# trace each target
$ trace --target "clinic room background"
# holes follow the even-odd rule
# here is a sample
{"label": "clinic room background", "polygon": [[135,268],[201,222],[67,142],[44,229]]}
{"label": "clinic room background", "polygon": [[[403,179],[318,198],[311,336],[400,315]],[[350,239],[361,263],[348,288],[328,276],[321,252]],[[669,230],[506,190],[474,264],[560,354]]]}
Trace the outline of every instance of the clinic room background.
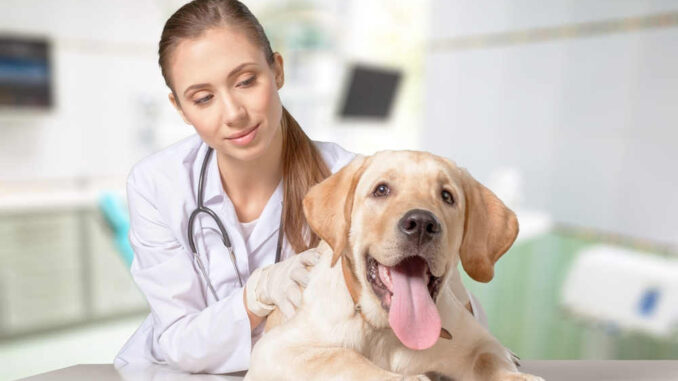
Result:
{"label": "clinic room background", "polygon": [[[678,177],[678,3],[670,0],[503,1],[432,0],[400,2],[385,0],[250,0],[245,2],[264,25],[273,47],[285,57],[286,83],[281,92],[282,101],[312,139],[337,142],[348,150],[368,154],[384,149],[422,149],[453,159],[499,195],[517,214],[522,228],[516,244],[497,264],[495,279],[486,285],[463,279],[485,308],[493,335],[524,359],[678,359]],[[126,238],[125,179],[131,167],[140,159],[194,132],[171,108],[157,62],[157,45],[164,20],[184,2],[177,0],[2,0],[0,8],[0,379],[12,379],[80,363],[108,363],[147,314],[147,306],[128,273],[131,254]],[[349,105],[363,104],[369,99],[382,105],[374,115],[351,113]]]}

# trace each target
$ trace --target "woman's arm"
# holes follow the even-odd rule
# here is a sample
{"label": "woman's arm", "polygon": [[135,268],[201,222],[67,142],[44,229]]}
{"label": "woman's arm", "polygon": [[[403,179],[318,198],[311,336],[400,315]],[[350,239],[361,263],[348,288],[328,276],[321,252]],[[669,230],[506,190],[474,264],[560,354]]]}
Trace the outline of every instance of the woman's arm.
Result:
{"label": "woman's arm", "polygon": [[155,204],[159,198],[153,195],[154,187],[143,181],[149,181],[150,176],[133,169],[127,184],[128,201],[130,212],[130,241],[135,254],[131,270],[132,276],[147,300],[152,313],[153,323],[152,341],[148,343],[154,356],[169,363],[176,368],[190,372],[224,373],[248,369],[251,347],[251,331],[254,327],[244,304],[244,288],[235,288],[220,301],[207,306],[204,283],[196,268],[190,252],[179,242],[158,211]]}

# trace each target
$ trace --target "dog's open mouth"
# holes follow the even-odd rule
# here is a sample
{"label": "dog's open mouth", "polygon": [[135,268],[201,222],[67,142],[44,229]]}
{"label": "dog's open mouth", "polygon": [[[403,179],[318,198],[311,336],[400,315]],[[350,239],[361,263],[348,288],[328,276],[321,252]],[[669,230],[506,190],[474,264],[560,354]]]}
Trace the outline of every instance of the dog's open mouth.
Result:
{"label": "dog's open mouth", "polygon": [[435,301],[439,292],[441,282],[441,278],[433,276],[423,258],[418,256],[407,257],[397,265],[393,267],[389,267],[382,265],[371,256],[367,254],[367,279],[370,283],[375,293],[381,301],[381,305],[386,311],[390,310],[393,293],[393,286],[391,273],[394,268],[401,267],[410,267],[417,268],[423,265],[426,270],[424,277],[424,281],[427,287],[431,299]]}
{"label": "dog's open mouth", "polygon": [[389,314],[389,324],[404,345],[412,349],[425,349],[431,347],[436,341],[440,333],[441,324],[435,301],[439,291],[441,279],[432,275],[426,262],[421,256],[412,256],[406,258],[396,265],[391,267],[384,266],[369,255],[367,255],[367,278],[371,285],[373,290],[380,300],[382,306]]}

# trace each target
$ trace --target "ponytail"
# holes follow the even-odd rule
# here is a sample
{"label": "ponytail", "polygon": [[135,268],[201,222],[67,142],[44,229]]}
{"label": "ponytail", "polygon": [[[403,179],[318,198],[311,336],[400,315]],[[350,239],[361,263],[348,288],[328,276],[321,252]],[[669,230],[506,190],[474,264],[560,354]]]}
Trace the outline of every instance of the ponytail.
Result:
{"label": "ponytail", "polygon": [[309,229],[304,215],[302,202],[305,195],[312,186],[322,181],[330,175],[330,171],[324,161],[316,147],[289,112],[283,106],[283,114],[281,119],[283,136],[283,150],[282,154],[283,170],[283,229],[289,243],[297,253],[317,246],[321,239]]}

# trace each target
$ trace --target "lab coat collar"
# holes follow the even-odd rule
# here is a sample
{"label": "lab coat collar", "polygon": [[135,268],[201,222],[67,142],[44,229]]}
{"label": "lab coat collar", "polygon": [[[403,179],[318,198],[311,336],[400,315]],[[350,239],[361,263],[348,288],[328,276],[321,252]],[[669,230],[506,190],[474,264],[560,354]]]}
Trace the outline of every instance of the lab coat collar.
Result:
{"label": "lab coat collar", "polygon": [[[209,208],[215,208],[221,206],[226,196],[221,180],[221,176],[219,172],[217,160],[216,156],[217,152],[212,152],[206,171],[205,186],[203,204]],[[232,215],[224,216],[229,218],[228,224],[231,225],[237,222],[237,218]],[[199,160],[199,167],[202,165],[202,160]],[[204,157],[204,152],[200,155]],[[200,170],[201,169],[198,168],[198,175]]]}

